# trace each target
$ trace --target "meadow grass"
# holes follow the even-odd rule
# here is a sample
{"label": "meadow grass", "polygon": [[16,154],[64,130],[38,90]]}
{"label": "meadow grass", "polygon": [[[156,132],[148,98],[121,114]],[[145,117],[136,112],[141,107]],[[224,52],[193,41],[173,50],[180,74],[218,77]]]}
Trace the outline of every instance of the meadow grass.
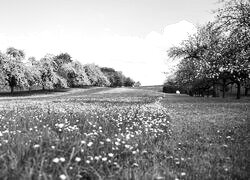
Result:
{"label": "meadow grass", "polygon": [[183,95],[173,95],[141,89],[127,89],[94,88],[85,90],[78,89],[54,94],[19,97],[0,97],[0,179],[37,179],[41,180],[58,179],[135,179],[176,179],[250,179],[249,171],[250,159],[249,155],[250,139],[249,125],[250,109],[250,102],[247,98],[242,100],[211,98],[196,98]]}

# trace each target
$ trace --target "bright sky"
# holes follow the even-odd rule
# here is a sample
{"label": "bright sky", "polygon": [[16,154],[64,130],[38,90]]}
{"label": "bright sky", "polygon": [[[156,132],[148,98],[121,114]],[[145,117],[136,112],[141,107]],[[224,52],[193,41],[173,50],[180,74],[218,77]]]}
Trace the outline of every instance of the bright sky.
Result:
{"label": "bright sky", "polygon": [[144,85],[151,85],[162,84],[165,79],[165,74],[175,63],[168,59],[166,51],[171,46],[177,44],[183,39],[187,38],[188,33],[192,33],[196,30],[195,25],[201,24],[213,19],[212,11],[218,7],[217,0],[0,0],[0,50],[4,51],[11,46],[24,50],[27,57],[34,56],[39,59],[47,53],[55,54],[56,55],[62,52],[67,52],[75,59],[83,63],[94,63],[101,66],[112,67],[137,81],[139,81]]}

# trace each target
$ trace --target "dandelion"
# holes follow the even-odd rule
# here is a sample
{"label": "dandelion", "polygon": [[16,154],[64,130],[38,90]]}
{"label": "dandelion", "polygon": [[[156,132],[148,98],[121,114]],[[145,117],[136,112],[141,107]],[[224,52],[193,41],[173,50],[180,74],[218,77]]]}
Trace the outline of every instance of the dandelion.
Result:
{"label": "dandelion", "polygon": [[86,163],[89,164],[90,164],[90,160],[86,160]]}
{"label": "dandelion", "polygon": [[137,167],[140,166],[136,163],[133,163],[132,165],[133,167]]}
{"label": "dandelion", "polygon": [[113,157],[115,155],[112,153],[108,153],[109,158],[110,157]]}
{"label": "dandelion", "polygon": [[107,138],[106,141],[107,142],[111,142],[111,139]]}
{"label": "dandelion", "polygon": [[102,160],[103,161],[107,161],[107,157],[103,157]]}
{"label": "dandelion", "polygon": [[222,144],[224,145],[222,146],[227,148],[229,146],[226,144]]}
{"label": "dandelion", "polygon": [[162,180],[166,179],[162,176],[158,175],[158,176],[154,178],[157,180]]}
{"label": "dandelion", "polygon": [[82,144],[86,144],[86,141],[82,140],[81,143]]}
{"label": "dandelion", "polygon": [[59,163],[60,159],[58,158],[54,158],[52,161],[55,163]]}
{"label": "dandelion", "polygon": [[182,171],[181,176],[185,176],[186,174],[187,173],[183,172]]}
{"label": "dandelion", "polygon": [[60,157],[60,160],[61,162],[65,162],[65,158],[64,157]]}
{"label": "dandelion", "polygon": [[89,147],[91,147],[93,144],[93,142],[90,142],[86,145]]}
{"label": "dandelion", "polygon": [[32,147],[35,148],[39,148],[41,146],[38,144],[36,144]]}
{"label": "dandelion", "polygon": [[52,149],[55,149],[55,146],[51,146]]}
{"label": "dandelion", "polygon": [[75,160],[76,162],[80,162],[81,160],[81,158],[80,157],[76,157]]}
{"label": "dandelion", "polygon": [[105,143],[102,141],[100,141],[100,144],[103,145]]}
{"label": "dandelion", "polygon": [[138,152],[136,151],[132,151],[132,154],[136,154]]}
{"label": "dandelion", "polygon": [[63,123],[59,123],[61,124],[56,124],[57,127],[62,128],[65,126]]}
{"label": "dandelion", "polygon": [[62,174],[59,176],[61,180],[66,180],[67,179],[66,175]]}

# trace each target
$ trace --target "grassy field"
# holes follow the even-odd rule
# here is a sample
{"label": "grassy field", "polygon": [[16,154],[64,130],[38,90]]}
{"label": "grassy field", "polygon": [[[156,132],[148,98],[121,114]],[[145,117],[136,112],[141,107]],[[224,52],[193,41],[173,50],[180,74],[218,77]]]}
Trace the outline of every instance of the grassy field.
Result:
{"label": "grassy field", "polygon": [[92,88],[90,89],[71,89],[67,91],[44,94],[37,94],[11,97],[7,96],[0,96],[0,179],[46,180],[59,179],[63,180],[120,179],[142,180],[195,179],[250,179],[250,99],[237,100],[231,99],[189,97],[184,95],[172,95],[145,89],[133,89],[119,88],[115,89],[105,88]]}

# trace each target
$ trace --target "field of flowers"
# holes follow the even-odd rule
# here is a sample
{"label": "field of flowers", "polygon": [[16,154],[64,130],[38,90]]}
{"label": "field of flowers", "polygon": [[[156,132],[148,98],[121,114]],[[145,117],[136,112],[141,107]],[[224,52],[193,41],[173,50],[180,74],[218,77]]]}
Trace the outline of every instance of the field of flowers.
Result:
{"label": "field of flowers", "polygon": [[153,91],[134,89],[122,89],[95,88],[86,90],[75,90],[68,92],[46,95],[19,97],[0,97],[0,179],[32,179],[47,180],[58,179],[62,180],[77,179],[85,180],[94,179],[176,179],[245,179],[249,178],[249,130],[249,108],[250,102],[246,100],[242,102],[225,102],[210,100],[194,99],[184,96],[169,95]]}

